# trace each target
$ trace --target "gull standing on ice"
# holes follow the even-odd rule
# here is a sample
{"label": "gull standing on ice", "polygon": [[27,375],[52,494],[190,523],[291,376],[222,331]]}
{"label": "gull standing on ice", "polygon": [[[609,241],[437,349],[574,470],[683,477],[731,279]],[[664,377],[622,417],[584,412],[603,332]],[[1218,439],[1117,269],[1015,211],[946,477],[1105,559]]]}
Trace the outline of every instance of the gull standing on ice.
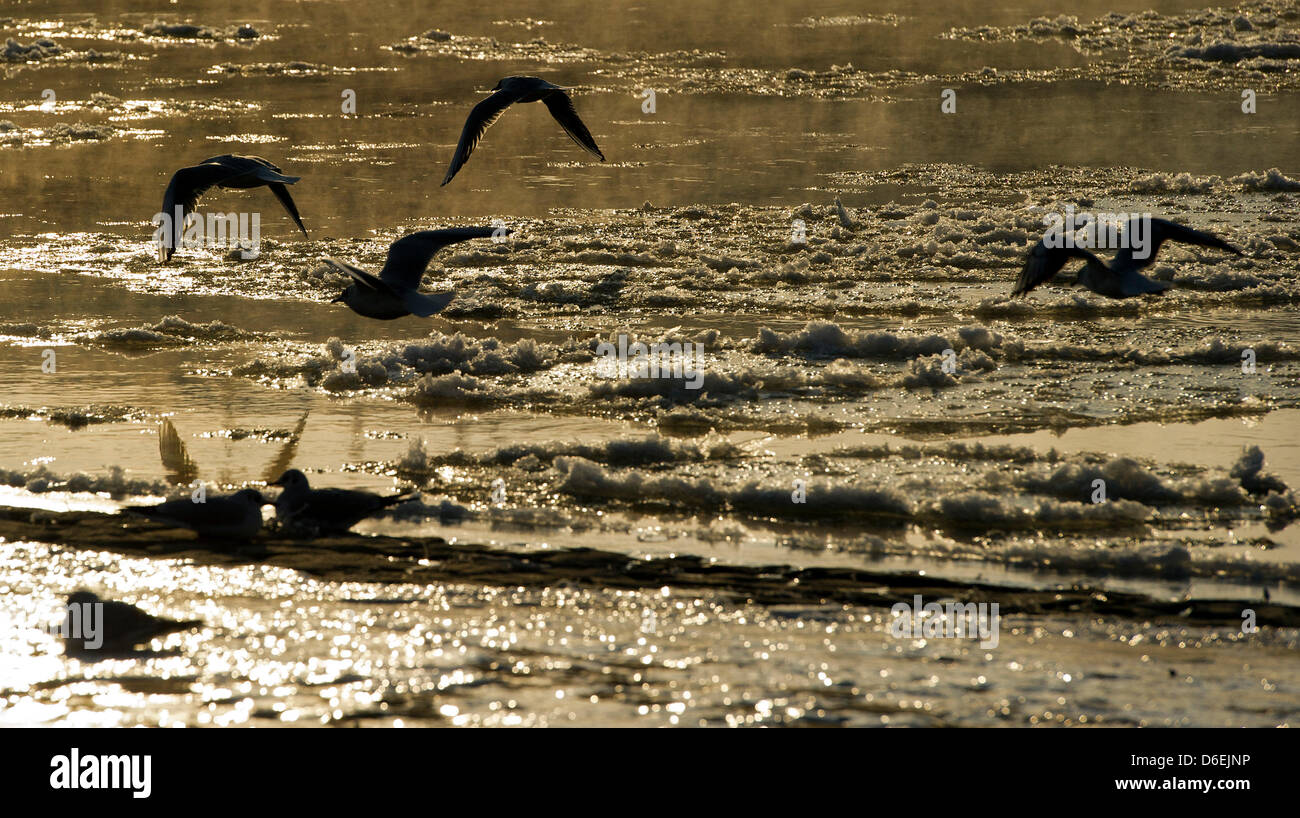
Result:
{"label": "gull standing on ice", "polygon": [[344,262],[331,258],[324,259],[333,268],[350,276],[355,281],[330,303],[343,303],[362,316],[382,320],[390,320],[413,314],[422,317],[428,317],[444,309],[454,299],[454,291],[427,295],[417,292],[426,268],[436,252],[444,247],[471,239],[507,235],[513,231],[500,227],[463,227],[418,232],[400,238],[390,246],[385,265],[378,276]]}
{"label": "gull standing on ice", "polygon": [[563,88],[539,78],[514,76],[501,79],[493,89],[495,93],[478,103],[469,114],[442,185],[448,184],[466,162],[488,128],[495,123],[511,104],[526,102],[544,102],[553,117],[574,142],[604,162],[605,158],[587,128],[578,115],[571,99]]}
{"label": "gull standing on ice", "polygon": [[258,490],[244,489],[227,496],[209,496],[202,503],[189,499],[174,500],[151,506],[133,506],[122,509],[122,513],[139,516],[164,525],[191,529],[203,537],[237,539],[251,539],[262,527],[261,506],[268,504]]}
{"label": "gull standing on ice", "polygon": [[[1134,258],[1132,246],[1121,247],[1108,265],[1086,249],[1074,246],[1048,248],[1045,237],[1031,249],[1012,293],[1013,297],[1024,295],[1053,277],[1072,258],[1084,259],[1087,265],[1078,273],[1078,283],[1099,294],[1114,299],[1121,299],[1150,293],[1157,294],[1169,289],[1170,284],[1150,279],[1138,272],[1152,264],[1160,247],[1168,240],[1221,249],[1241,256],[1241,251],[1211,233],[1196,230],[1162,219],[1150,218],[1150,234],[1147,238],[1148,254],[1142,259]],[[1144,220],[1136,218],[1129,221],[1125,229],[1125,236],[1134,236],[1134,225]]]}
{"label": "gull standing on ice", "polygon": [[[298,182],[301,177],[284,176],[279,168],[265,159],[256,156],[222,155],[206,159],[197,165],[180,169],[173,175],[165,192],[162,211],[171,221],[171,229],[159,246],[159,261],[167,262],[182,242],[185,217],[195,209],[198,199],[214,186],[225,188],[244,189],[268,186],[306,237],[307,232],[286,186]],[[178,205],[181,209],[180,213],[175,212]]]}
{"label": "gull standing on ice", "polygon": [[291,468],[271,484],[284,487],[275,504],[277,519],[294,528],[309,530],[319,534],[345,533],[355,524],[387,507],[412,499],[412,493],[384,496],[365,491],[334,488],[312,489],[304,472]]}
{"label": "gull standing on ice", "polygon": [[82,590],[69,594],[66,607],[67,611],[61,630],[67,653],[114,652],[128,651],[136,645],[148,642],[156,637],[201,626],[201,620],[178,621],[153,616],[127,603],[101,599],[91,591]]}

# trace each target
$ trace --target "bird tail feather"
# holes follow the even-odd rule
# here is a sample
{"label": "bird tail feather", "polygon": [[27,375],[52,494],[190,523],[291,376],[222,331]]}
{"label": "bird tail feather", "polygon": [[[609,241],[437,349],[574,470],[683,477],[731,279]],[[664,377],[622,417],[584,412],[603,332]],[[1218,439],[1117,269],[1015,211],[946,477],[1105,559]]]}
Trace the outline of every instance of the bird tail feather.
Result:
{"label": "bird tail feather", "polygon": [[445,309],[454,298],[455,292],[436,293],[428,295],[410,290],[403,297],[403,304],[413,314],[422,317],[429,317]]}

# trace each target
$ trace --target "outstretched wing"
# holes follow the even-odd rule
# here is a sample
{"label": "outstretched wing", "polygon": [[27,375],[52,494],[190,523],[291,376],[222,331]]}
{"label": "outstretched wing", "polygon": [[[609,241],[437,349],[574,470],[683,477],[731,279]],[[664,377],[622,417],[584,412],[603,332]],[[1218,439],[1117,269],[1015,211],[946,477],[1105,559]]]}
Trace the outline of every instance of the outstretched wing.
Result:
{"label": "outstretched wing", "polygon": [[304,431],[311,408],[307,408],[299,419],[295,428],[273,460],[267,465],[263,478],[265,482],[270,483],[286,471],[296,455],[298,446]]}
{"label": "outstretched wing", "polygon": [[304,236],[308,235],[297,208],[286,186],[300,181],[301,177],[285,176],[279,167],[262,157],[234,155],[223,155],[206,159],[204,164],[215,164],[228,169],[231,176],[241,176],[239,187],[256,186],[248,182],[248,176],[267,185],[294,221]]}
{"label": "outstretched wing", "polygon": [[[211,188],[232,175],[232,171],[223,165],[206,163],[181,169],[173,175],[165,192],[162,211],[171,221],[171,233],[163,238],[164,261],[169,259],[181,242],[185,218],[196,207],[198,198]],[[178,214],[176,207],[181,207]]]}
{"label": "outstretched wing", "polygon": [[327,258],[323,261],[337,271],[347,274],[357,283],[368,288],[382,292],[393,293],[392,288],[379,278],[364,270],[333,258]]}
{"label": "outstretched wing", "polygon": [[459,141],[450,163],[446,176],[440,186],[447,185],[466,162],[488,128],[495,123],[509,106],[519,100],[519,92],[504,89],[495,93],[478,103],[471,111],[466,121]]}
{"label": "outstretched wing", "polygon": [[[1125,228],[1125,245],[1116,254],[1110,265],[1113,270],[1120,273],[1140,270],[1152,264],[1162,244],[1169,240],[1220,249],[1239,255],[1242,251],[1214,235],[1159,218],[1143,219],[1139,217],[1130,220]],[[1142,245],[1134,248],[1135,243]]]}
{"label": "outstretched wing", "polygon": [[437,251],[449,245],[476,238],[490,238],[498,228],[490,227],[463,227],[417,232],[400,238],[390,246],[385,265],[379,274],[380,279],[397,290],[417,290],[427,265]]}
{"label": "outstretched wing", "polygon": [[1072,258],[1091,259],[1095,260],[1095,256],[1088,251],[1077,247],[1067,247],[1049,248],[1041,239],[1030,251],[1012,294],[1013,297],[1023,295],[1049,280]]}
{"label": "outstretched wing", "polygon": [[280,167],[262,157],[250,155],[232,155],[225,158],[248,163],[254,163],[272,171],[277,174],[281,174],[282,171]]}
{"label": "outstretched wing", "polygon": [[543,100],[554,119],[559,123],[566,133],[575,143],[596,156],[603,162],[605,158],[585,125],[580,118],[570,97],[563,90],[557,90],[546,96]]}
{"label": "outstretched wing", "polygon": [[256,156],[236,155],[227,154],[206,159],[200,164],[215,164],[227,168],[231,175],[251,175],[260,180],[269,183],[273,182],[291,184],[297,181],[302,177],[285,176],[280,168],[264,158]]}
{"label": "outstretched wing", "polygon": [[268,186],[272,192],[280,202],[295,222],[304,235],[307,236],[307,232],[285,183],[269,183]]}
{"label": "outstretched wing", "polygon": [[159,431],[159,444],[160,458],[165,472],[169,480],[174,484],[187,485],[197,478],[200,471],[191,458],[183,441],[169,419],[163,417]]}

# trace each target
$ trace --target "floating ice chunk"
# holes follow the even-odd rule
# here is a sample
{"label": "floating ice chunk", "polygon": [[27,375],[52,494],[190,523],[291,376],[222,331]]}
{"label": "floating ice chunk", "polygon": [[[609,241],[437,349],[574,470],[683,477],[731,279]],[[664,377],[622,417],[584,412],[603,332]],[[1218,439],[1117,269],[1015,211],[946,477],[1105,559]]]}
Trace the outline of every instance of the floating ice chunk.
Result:
{"label": "floating ice chunk", "polygon": [[[1268,169],[1265,173],[1247,172],[1233,177],[1229,180],[1240,185],[1244,190],[1251,191],[1283,192],[1300,191],[1300,181],[1289,178],[1276,167]],[[1300,45],[1296,45],[1297,57],[1300,57]]]}
{"label": "floating ice chunk", "polygon": [[1287,491],[1287,486],[1280,478],[1262,471],[1265,458],[1263,451],[1258,445],[1252,445],[1245,448],[1242,455],[1231,468],[1229,474],[1241,483],[1241,487],[1252,494],[1264,494],[1270,492],[1282,493]]}

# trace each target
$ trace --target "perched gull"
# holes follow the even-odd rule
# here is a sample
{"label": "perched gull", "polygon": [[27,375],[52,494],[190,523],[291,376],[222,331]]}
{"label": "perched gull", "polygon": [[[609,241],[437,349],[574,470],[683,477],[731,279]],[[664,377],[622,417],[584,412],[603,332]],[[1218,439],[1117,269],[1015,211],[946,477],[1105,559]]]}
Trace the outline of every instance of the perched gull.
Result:
{"label": "perched gull", "polygon": [[494,234],[507,235],[512,232],[504,228],[484,227],[464,227],[417,232],[400,238],[390,246],[385,265],[378,276],[349,264],[330,258],[324,259],[328,265],[352,277],[353,281],[332,303],[341,302],[360,315],[381,320],[391,320],[412,314],[426,318],[444,309],[453,300],[454,292],[423,294],[418,291],[425,269],[436,252],[446,246],[476,238],[491,238]]}
{"label": "perched gull", "polygon": [[[253,156],[222,155],[209,158],[197,165],[180,169],[173,175],[165,193],[162,212],[171,220],[171,233],[164,238],[159,250],[160,261],[168,261],[182,242],[185,217],[195,209],[199,197],[216,185],[223,188],[244,189],[268,186],[306,237],[307,232],[286,186],[297,182],[301,177],[284,176],[277,167],[265,159]],[[174,209],[181,206],[180,219]]]}
{"label": "perched gull", "polygon": [[124,508],[121,513],[136,515],[172,527],[189,528],[203,537],[239,539],[250,539],[262,528],[261,506],[268,504],[258,490],[244,489],[227,496],[208,496],[203,503],[188,499],[173,500],[153,506],[135,506]]}
{"label": "perched gull", "polygon": [[[1241,256],[1241,251],[1213,235],[1158,218],[1151,218],[1145,258],[1134,258],[1133,247],[1121,247],[1108,265],[1086,249],[1073,246],[1049,248],[1043,238],[1031,249],[1012,293],[1013,297],[1023,295],[1052,278],[1072,258],[1084,259],[1087,263],[1078,274],[1078,282],[1092,291],[1109,298],[1120,299],[1151,293],[1162,293],[1172,285],[1150,279],[1138,272],[1153,262],[1161,245],[1168,240],[1221,249]],[[1125,227],[1125,235],[1131,237],[1142,232],[1140,225],[1142,219],[1134,218]]]}
{"label": "perched gull", "polygon": [[488,128],[514,103],[543,101],[551,114],[574,142],[604,162],[605,158],[587,128],[578,115],[572,101],[563,88],[536,77],[508,77],[499,81],[492,89],[495,93],[478,103],[469,114],[442,186],[448,184],[466,162]]}
{"label": "perched gull", "polygon": [[201,620],[178,621],[153,616],[127,603],[101,599],[90,591],[80,590],[69,595],[61,633],[68,653],[119,652],[128,651],[135,645],[146,643],[156,637],[201,626]]}
{"label": "perched gull", "polygon": [[384,496],[365,491],[334,488],[312,489],[306,476],[298,469],[290,469],[271,484],[284,487],[275,503],[277,519],[293,528],[311,531],[318,534],[343,533],[362,520],[390,506],[412,499],[412,494]]}

